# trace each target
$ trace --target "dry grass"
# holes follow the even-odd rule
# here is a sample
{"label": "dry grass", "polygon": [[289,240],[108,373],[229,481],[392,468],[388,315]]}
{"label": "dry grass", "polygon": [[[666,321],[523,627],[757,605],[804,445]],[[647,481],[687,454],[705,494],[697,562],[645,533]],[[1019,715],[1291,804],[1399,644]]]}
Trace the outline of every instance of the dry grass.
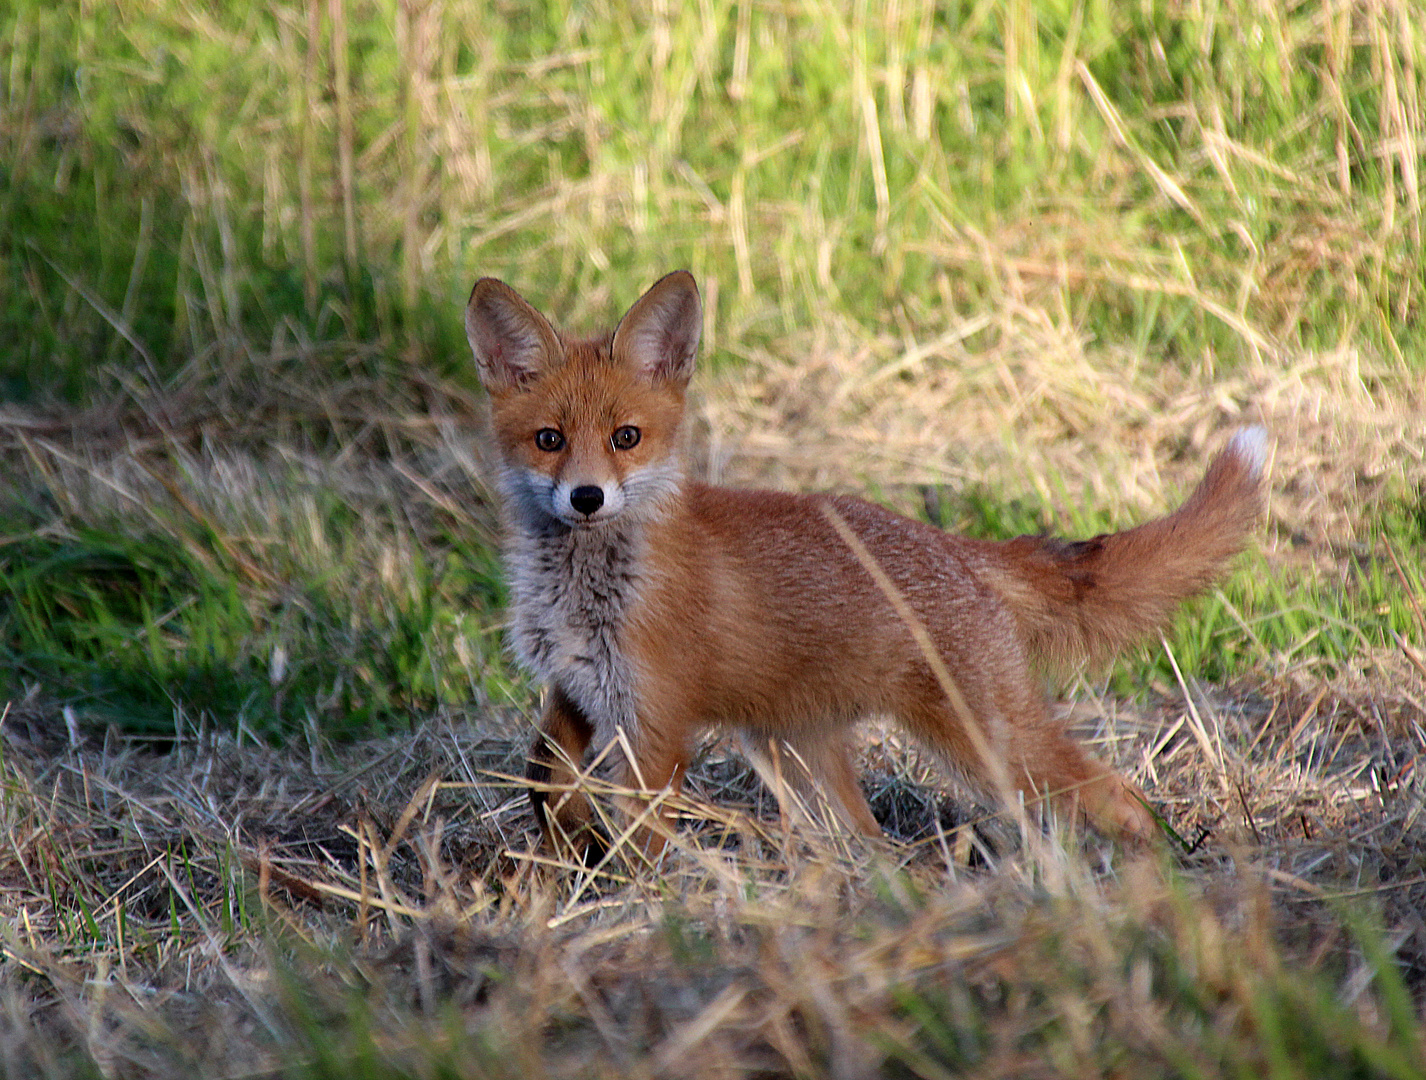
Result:
{"label": "dry grass", "polygon": [[747,368],[724,373],[705,392],[712,472],[733,482],[909,492],[922,485],[985,485],[1007,494],[1032,493],[1063,511],[1075,500],[1125,521],[1159,512],[1193,483],[1211,452],[1233,426],[1265,423],[1274,441],[1270,542],[1329,547],[1356,542],[1382,495],[1419,490],[1426,481],[1426,398],[1419,375],[1344,350],[1329,354],[1271,353],[1226,373],[1185,372],[1169,364],[1151,367],[1130,350],[1094,346],[1040,309],[1009,302],[920,342],[910,336],[869,340],[850,352],[840,343],[859,336],[848,327],[824,326],[791,348],[755,355]]}
{"label": "dry grass", "polygon": [[[694,820],[657,874],[613,866],[597,877],[536,865],[525,802],[493,777],[518,771],[528,733],[521,718],[448,714],[407,735],[337,749],[272,751],[201,732],[171,751],[54,737],[54,718],[38,705],[12,707],[5,721],[3,903],[12,913],[3,947],[4,1058],[10,1072],[66,1075],[87,1059],[103,1075],[244,1075],[350,1061],[462,1061],[468,1075],[867,1075],[897,1059],[915,1076],[922,1057],[958,1060],[917,1013],[918,1000],[962,1030],[974,1075],[1061,1075],[1117,1064],[1121,1075],[1154,1075],[1178,1053],[1201,1054],[1171,981],[1186,976],[1223,1000],[1208,1012],[1251,1046],[1240,1011],[1280,967],[1323,974],[1369,1030],[1390,1025],[1370,987],[1374,970],[1341,914],[1355,897],[1379,909],[1396,964],[1418,992],[1426,975],[1418,760],[1386,776],[1393,747],[1420,745],[1421,679],[1392,697],[1323,691],[1306,709],[1292,690],[1222,693],[1196,703],[1210,738],[1198,739],[1180,702],[1101,720],[1104,749],[1141,775],[1197,850],[1171,859],[1109,864],[1098,845],[1032,834],[1017,848],[1011,831],[961,818],[920,841],[871,850],[842,836],[784,829],[744,768],[713,748],[691,777],[691,791],[719,801],[690,808]],[[875,801],[926,799],[916,756],[888,740],[873,752]],[[1040,1060],[1040,1053],[1081,1055],[1077,1065]],[[1066,1036],[1041,1039],[1043,1025],[1072,1025]]]}
{"label": "dry grass", "polygon": [[[894,842],[872,847],[817,827],[790,828],[740,759],[713,743],[690,776],[686,826],[658,871],[614,860],[595,875],[541,861],[523,796],[503,778],[520,774],[531,727],[526,700],[473,691],[470,708],[441,707],[409,733],[329,745],[313,731],[277,750],[182,717],[160,746],[106,734],[36,685],[14,687],[2,724],[0,1062],[8,1073],[54,1075],[619,1075],[1223,1075],[1267,1069],[1278,1027],[1321,1029],[1325,1053],[1405,1076],[1424,1049],[1391,995],[1426,988],[1425,670],[1406,644],[1329,668],[1264,654],[1259,670],[1228,687],[1170,686],[1135,705],[1081,680],[1071,716],[1098,750],[1143,782],[1188,847],[1133,860],[1088,838],[1018,831],[966,802],[896,732],[870,727],[863,757],[871,800]],[[1262,418],[1278,437],[1266,565],[1285,575],[1340,562],[1377,493],[1422,482],[1418,388],[1343,355],[1262,363],[1211,385],[1166,369],[1150,380],[1125,355],[1094,351],[1012,305],[990,317],[998,336],[975,351],[946,340],[899,361],[885,342],[839,352],[834,328],[706,382],[695,446],[712,471],[739,480],[865,487],[908,502],[915,485],[988,481],[1002,493],[1033,484],[1056,506],[1077,490],[1126,519],[1154,510],[1187,484],[1226,423]],[[487,529],[474,407],[456,391],[425,385],[426,413],[400,407],[317,413],[286,412],[277,447],[261,448],[253,409],[201,409],[202,425],[151,406],[67,430],[12,416],[5,426],[9,466],[67,503],[60,519],[199,516],[279,593],[288,561],[320,563],[280,462],[369,510],[348,543],[351,564],[402,576],[401,548],[430,544],[447,528]],[[249,390],[260,413],[273,389]],[[885,392],[904,377],[917,392]]]}

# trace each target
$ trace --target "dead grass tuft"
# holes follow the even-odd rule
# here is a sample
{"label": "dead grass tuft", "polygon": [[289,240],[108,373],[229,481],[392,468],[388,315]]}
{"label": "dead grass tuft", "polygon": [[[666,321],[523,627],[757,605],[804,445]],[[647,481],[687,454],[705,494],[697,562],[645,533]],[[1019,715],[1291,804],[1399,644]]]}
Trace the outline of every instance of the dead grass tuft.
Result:
{"label": "dead grass tuft", "polygon": [[1052,1044],[1094,1070],[1139,1053],[1146,1074],[1194,1044],[1169,985],[1184,976],[1229,1003],[1216,1022],[1264,991],[1264,977],[1291,967],[1329,978],[1372,1031],[1389,1025],[1345,911],[1367,901],[1380,913],[1394,964],[1418,994],[1426,979],[1426,876],[1421,875],[1425,680],[1404,671],[1390,693],[1380,684],[1195,689],[1192,713],[1180,697],[1136,707],[1097,699],[1076,710],[1085,738],[1148,786],[1191,851],[1110,870],[1107,848],[1054,834],[1022,836],[971,806],[946,802],[941,779],[895,736],[869,738],[866,754],[872,797],[895,831],[922,829],[922,838],[871,847],[812,825],[791,830],[745,767],[714,743],[691,774],[685,827],[657,873],[613,862],[595,876],[531,856],[535,832],[522,795],[503,779],[521,772],[529,722],[515,714],[449,712],[402,736],[278,750],[191,729],[170,747],[64,733],[62,707],[36,700],[11,706],[3,722],[3,832],[0,885],[9,912],[0,977],[6,1068],[57,1074],[88,1060],[104,1075],[233,1075],[375,1052],[385,1061],[460,1061],[481,1075],[867,1075],[898,1060],[915,1074],[929,1062],[975,1064],[979,1075],[1038,1075],[1046,1023],[1079,1031]]}

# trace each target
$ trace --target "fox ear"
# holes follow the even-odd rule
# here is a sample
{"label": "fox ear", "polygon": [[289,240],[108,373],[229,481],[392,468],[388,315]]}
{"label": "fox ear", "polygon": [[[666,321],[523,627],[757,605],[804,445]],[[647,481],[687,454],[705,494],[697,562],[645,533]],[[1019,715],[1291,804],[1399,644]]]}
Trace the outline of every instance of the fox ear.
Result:
{"label": "fox ear", "polygon": [[476,282],[467,305],[465,320],[467,335],[483,384],[489,392],[502,393],[520,389],[558,365],[563,354],[557,333],[548,321],[510,287],[493,278],[483,278]]}
{"label": "fox ear", "polygon": [[700,296],[692,275],[686,271],[676,271],[660,279],[633,305],[620,322],[615,332],[611,350],[615,359],[630,366],[641,376],[653,382],[687,383],[692,374],[702,327],[702,312]]}

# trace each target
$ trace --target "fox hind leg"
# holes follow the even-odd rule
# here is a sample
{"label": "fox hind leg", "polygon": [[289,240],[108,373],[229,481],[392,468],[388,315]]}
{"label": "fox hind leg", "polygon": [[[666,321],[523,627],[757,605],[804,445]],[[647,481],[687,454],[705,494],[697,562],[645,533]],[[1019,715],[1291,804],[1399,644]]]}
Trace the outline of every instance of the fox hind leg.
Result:
{"label": "fox hind leg", "polygon": [[1018,729],[1017,745],[1010,757],[1012,782],[1028,794],[1032,791],[1047,797],[1060,810],[1082,815],[1102,831],[1124,839],[1147,841],[1157,833],[1157,824],[1140,788],[1086,752],[1049,714],[1049,708],[1043,706]]}
{"label": "fox hind leg", "polygon": [[1157,834],[1156,822],[1139,788],[1085,751],[1052,716],[1042,692],[1026,672],[1019,678],[1002,669],[996,689],[982,695],[973,692],[982,688],[970,686],[967,705],[974,716],[963,716],[938,687],[926,682],[897,712],[911,733],[941,753],[981,788],[997,795],[1023,794],[1027,801],[1045,799],[1060,810],[1083,816],[1104,832],[1127,839],[1146,840]]}

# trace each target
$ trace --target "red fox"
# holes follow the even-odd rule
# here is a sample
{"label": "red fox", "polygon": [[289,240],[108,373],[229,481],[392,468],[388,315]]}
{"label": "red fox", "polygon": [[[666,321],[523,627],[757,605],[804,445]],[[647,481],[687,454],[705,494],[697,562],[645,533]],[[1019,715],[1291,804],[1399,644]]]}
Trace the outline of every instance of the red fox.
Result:
{"label": "red fox", "polygon": [[[549,844],[588,857],[602,850],[593,808],[576,786],[586,754],[597,749],[616,762],[617,782],[648,797],[682,782],[696,735],[716,725],[740,730],[748,746],[783,752],[789,788],[807,795],[819,781],[844,823],[872,837],[881,833],[858,784],[849,739],[852,724],[869,715],[889,715],[971,781],[994,794],[1050,799],[1112,833],[1148,839],[1156,823],[1139,789],[1082,750],[1052,718],[1042,683],[1045,667],[1099,660],[1164,625],[1176,604],[1213,583],[1260,517],[1267,436],[1263,427],[1241,428],[1177,512],[1131,529],[1078,542],[1029,535],[998,542],[957,537],[859,498],[719,488],[685,478],[678,437],[703,319],[694,277],[680,270],[653,284],[606,337],[568,338],[506,284],[488,277],[475,283],[465,315],[469,342],[490,400],[511,594],[510,631],[517,660],[549,684],[542,726],[529,757],[530,800]],[[662,850],[659,830],[643,829],[644,850]]]}

